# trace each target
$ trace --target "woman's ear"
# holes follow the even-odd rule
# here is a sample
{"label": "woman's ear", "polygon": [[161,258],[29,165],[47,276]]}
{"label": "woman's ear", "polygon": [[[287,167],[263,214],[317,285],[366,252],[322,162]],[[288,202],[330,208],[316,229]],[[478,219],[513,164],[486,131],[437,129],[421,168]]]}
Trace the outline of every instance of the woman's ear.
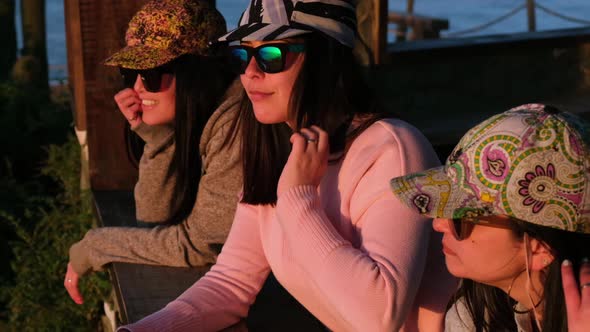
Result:
{"label": "woman's ear", "polygon": [[546,243],[536,239],[530,239],[531,253],[531,265],[530,267],[532,271],[540,271],[544,269],[553,262],[555,258],[550,247]]}

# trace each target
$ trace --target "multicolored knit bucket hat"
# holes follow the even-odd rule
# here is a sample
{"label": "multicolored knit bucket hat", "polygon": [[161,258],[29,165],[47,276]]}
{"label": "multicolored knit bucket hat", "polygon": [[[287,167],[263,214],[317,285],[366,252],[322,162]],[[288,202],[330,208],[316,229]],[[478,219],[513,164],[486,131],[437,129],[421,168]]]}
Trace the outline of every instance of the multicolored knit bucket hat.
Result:
{"label": "multicolored knit bucket hat", "polygon": [[391,179],[391,189],[406,204],[420,213],[435,218],[458,218],[469,216],[505,215],[535,224],[573,232],[590,233],[590,128],[588,124],[570,113],[561,112],[553,107],[537,104],[527,104],[491,117],[470,130],[460,141],[443,166],[419,173]]}
{"label": "multicolored knit bucket hat", "polygon": [[142,7],[131,20],[125,37],[127,46],[114,54],[105,61],[106,65],[123,67],[131,69],[151,69],[162,65],[175,59],[184,54],[206,55],[209,50],[209,44],[227,31],[224,18],[215,8],[200,0],[152,0]]}
{"label": "multicolored knit bucket hat", "polygon": [[311,32],[318,32],[336,40],[346,46],[353,47],[356,33],[356,21],[355,0],[252,0],[242,15],[237,28],[219,39],[219,41],[269,41],[289,38]]}

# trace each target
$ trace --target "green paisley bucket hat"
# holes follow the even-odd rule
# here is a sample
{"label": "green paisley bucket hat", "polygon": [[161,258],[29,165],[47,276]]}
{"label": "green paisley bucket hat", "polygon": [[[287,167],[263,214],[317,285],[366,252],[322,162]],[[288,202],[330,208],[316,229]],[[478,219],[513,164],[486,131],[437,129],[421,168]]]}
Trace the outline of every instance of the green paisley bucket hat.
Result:
{"label": "green paisley bucket hat", "polygon": [[435,218],[457,218],[469,216],[505,215],[535,224],[573,232],[590,233],[590,160],[589,156],[590,126],[572,113],[561,112],[554,107],[538,104],[526,104],[489,118],[470,130],[460,141],[443,166],[418,173],[392,179],[390,183],[393,191],[403,202],[420,213]]}
{"label": "green paisley bucket hat", "polygon": [[160,66],[185,54],[207,55],[209,51],[209,44],[227,31],[224,18],[215,8],[200,0],[153,0],[144,5],[141,10],[137,12],[130,22],[125,38],[127,46],[117,52],[105,60],[105,64],[111,66],[119,66],[131,69],[150,69]]}

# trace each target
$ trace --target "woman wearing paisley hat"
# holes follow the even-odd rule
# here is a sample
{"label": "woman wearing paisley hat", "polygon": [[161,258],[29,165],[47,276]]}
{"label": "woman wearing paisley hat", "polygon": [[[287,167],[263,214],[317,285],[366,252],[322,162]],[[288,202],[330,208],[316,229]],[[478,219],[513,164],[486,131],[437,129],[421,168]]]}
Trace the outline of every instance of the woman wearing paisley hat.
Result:
{"label": "woman wearing paisley hat", "polygon": [[208,44],[225,32],[225,22],[220,13],[202,1],[184,0],[155,0],[147,3],[131,20],[126,35],[127,46],[106,60],[107,65],[118,66],[128,86],[114,97],[121,112],[127,119],[133,131],[146,142],[139,165],[139,180],[135,187],[136,214],[138,221],[161,224],[152,228],[106,227],[89,230],[82,240],[70,247],[70,258],[64,284],[71,298],[80,305],[84,300],[78,289],[79,278],[85,273],[102,269],[105,264],[116,262],[174,266],[202,266],[214,263],[230,229],[242,180],[238,142],[226,142],[232,120],[236,116],[242,89],[233,72],[228,71],[225,57],[213,55]]}
{"label": "woman wearing paisley hat", "polygon": [[391,180],[391,186],[396,196],[417,212],[435,218],[433,228],[443,234],[442,244],[447,267],[452,274],[463,279],[446,316],[446,331],[569,331],[590,331],[590,265],[587,259],[590,255],[590,126],[572,114],[561,112],[553,107],[537,104],[527,104],[491,117],[470,130],[461,140],[444,166]]}
{"label": "woman wearing paisley hat", "polygon": [[230,43],[230,53],[247,95],[242,102],[236,127],[241,129],[244,183],[243,190],[230,233],[217,262],[208,273],[177,299],[161,310],[132,325],[124,327],[120,331],[219,331],[246,317],[265,280],[271,271],[285,289],[330,331],[433,331],[442,330],[446,304],[457,284],[445,268],[430,221],[411,211],[390,194],[384,178],[421,170],[440,163],[429,143],[414,127],[398,119],[388,117],[378,105],[359,72],[352,53],[356,27],[354,1],[328,0],[253,0],[242,16],[238,28],[219,39]]}

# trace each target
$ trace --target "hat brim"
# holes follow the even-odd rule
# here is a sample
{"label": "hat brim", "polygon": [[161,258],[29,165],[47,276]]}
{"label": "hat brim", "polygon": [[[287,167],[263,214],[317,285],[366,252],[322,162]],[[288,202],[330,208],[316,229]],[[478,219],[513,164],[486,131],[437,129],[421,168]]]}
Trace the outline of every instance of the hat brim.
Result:
{"label": "hat brim", "polygon": [[144,69],[149,69],[157,67],[171,61],[180,56],[180,54],[171,53],[169,50],[152,48],[144,45],[136,45],[132,46],[127,46],[122,49],[111,56],[104,61],[104,64],[110,66],[118,66],[133,69],[143,70]]}
{"label": "hat brim", "polygon": [[494,209],[492,204],[488,204],[477,197],[477,196],[462,188],[452,178],[454,177],[461,178],[456,172],[462,171],[456,167],[441,166],[421,172],[395,178],[390,181],[390,186],[394,194],[406,205],[419,213],[432,218],[445,218],[449,219],[462,217],[468,214],[474,214],[478,216],[494,215]]}
{"label": "hat brim", "polygon": [[292,28],[288,26],[275,24],[263,23],[258,22],[240,26],[217,39],[220,42],[245,41],[268,41],[277,40],[295,37],[304,34],[310,33],[312,31]]}

